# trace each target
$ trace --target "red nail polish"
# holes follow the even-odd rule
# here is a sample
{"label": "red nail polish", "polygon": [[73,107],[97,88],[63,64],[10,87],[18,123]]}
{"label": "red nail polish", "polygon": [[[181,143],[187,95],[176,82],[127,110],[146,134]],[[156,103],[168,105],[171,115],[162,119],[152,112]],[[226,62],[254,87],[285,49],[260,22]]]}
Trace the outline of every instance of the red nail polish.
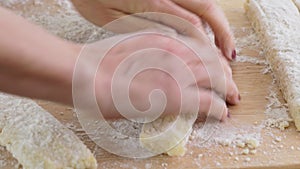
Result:
{"label": "red nail polish", "polygon": [[235,60],[236,58],[236,50],[233,50],[232,55],[232,59]]}
{"label": "red nail polish", "polygon": [[231,115],[229,110],[227,116],[229,118],[231,118]]}
{"label": "red nail polish", "polygon": [[239,93],[238,98],[240,102],[241,98],[240,94]]}
{"label": "red nail polish", "polygon": [[215,39],[215,44],[218,48],[219,46],[219,42],[217,38],[215,37],[214,41]]}

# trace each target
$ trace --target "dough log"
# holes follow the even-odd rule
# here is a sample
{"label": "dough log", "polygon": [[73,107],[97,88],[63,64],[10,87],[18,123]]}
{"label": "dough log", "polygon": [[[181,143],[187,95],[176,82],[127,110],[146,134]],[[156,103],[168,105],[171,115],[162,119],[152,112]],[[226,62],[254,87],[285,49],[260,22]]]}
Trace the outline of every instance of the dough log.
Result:
{"label": "dough log", "polygon": [[7,150],[11,152],[13,156],[17,159],[24,169],[94,169],[97,167],[97,163],[93,155],[90,151],[73,132],[69,130],[51,115],[40,107],[35,102],[28,99],[21,98],[0,93],[0,145],[5,146]]}
{"label": "dough log", "polygon": [[266,57],[274,73],[276,79],[279,83],[280,88],[283,93],[285,100],[287,101],[290,113],[294,120],[297,129],[300,130],[300,44],[300,18],[299,11],[292,0],[248,0],[245,5],[246,12],[254,28],[260,37],[265,51]]}

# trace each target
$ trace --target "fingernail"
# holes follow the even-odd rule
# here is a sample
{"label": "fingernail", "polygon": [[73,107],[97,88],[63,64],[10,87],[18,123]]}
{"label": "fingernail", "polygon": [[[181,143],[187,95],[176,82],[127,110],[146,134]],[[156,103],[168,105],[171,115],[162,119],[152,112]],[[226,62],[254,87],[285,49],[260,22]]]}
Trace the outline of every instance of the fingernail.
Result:
{"label": "fingernail", "polygon": [[217,38],[215,36],[215,44],[218,48],[219,46],[219,42]]}
{"label": "fingernail", "polygon": [[227,117],[230,118],[231,118],[231,114],[229,110],[228,111]]}
{"label": "fingernail", "polygon": [[241,95],[239,93],[238,98],[240,102],[241,100]]}
{"label": "fingernail", "polygon": [[232,55],[232,59],[235,60],[236,58],[236,50],[233,50]]}

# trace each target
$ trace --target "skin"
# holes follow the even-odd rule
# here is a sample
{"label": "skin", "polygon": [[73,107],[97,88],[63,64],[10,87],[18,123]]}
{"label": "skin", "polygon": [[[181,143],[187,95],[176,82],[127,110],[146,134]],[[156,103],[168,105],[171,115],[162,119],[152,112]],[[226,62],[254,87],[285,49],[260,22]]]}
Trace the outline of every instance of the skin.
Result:
{"label": "skin", "polygon": [[[77,58],[84,45],[65,41],[50,34],[39,27],[28,22],[21,17],[17,16],[4,8],[0,8],[0,25],[3,25],[0,34],[0,88],[2,91],[23,96],[53,101],[65,104],[72,105],[72,81],[73,73]],[[210,88],[209,78],[206,72],[202,63],[195,59],[191,51],[176,42],[169,39],[163,39],[151,35],[148,40],[158,45],[163,49],[182,57],[195,76],[197,84],[192,83],[187,86],[195,86],[197,87],[188,88],[183,92],[199,93],[200,101],[198,114],[205,115],[209,114],[210,105],[216,105],[222,109],[222,119],[225,119],[228,113],[226,101],[231,104],[237,104],[239,100],[238,90],[232,78],[232,73],[228,61],[223,57],[209,63],[212,68],[221,64],[225,73],[226,83],[226,92],[221,92],[226,98],[219,97],[214,88]],[[167,95],[168,103],[164,113],[178,112],[179,91],[171,77],[164,75],[153,70],[145,73],[147,78],[137,77],[134,81],[130,90],[131,100],[137,108],[143,110],[148,108],[149,104],[147,98],[150,92],[154,89],[159,88]],[[112,65],[118,65],[122,59],[126,57],[138,46],[148,46],[144,38],[138,38],[134,40],[124,44],[111,51],[110,56],[120,59],[108,59],[106,66],[102,67],[103,71],[99,71],[96,75],[96,93],[97,101],[102,110],[104,117],[109,118],[121,117],[112,102],[110,90],[113,67]],[[98,42],[97,46],[102,46],[101,50],[107,50],[106,44],[112,41],[112,39],[105,39],[107,40]],[[196,15],[187,9],[177,6],[176,9],[183,13]],[[111,13],[102,13],[108,18],[107,21],[114,19],[107,16],[117,16]],[[127,6],[132,11],[136,10],[135,6]],[[193,41],[192,37],[185,40]],[[210,78],[218,79],[217,75]],[[106,11],[112,8],[104,7]],[[121,35],[113,38],[122,38]],[[89,69],[88,63],[85,70]],[[199,26],[195,21],[195,25]],[[231,34],[226,36],[231,37]],[[89,44],[91,46],[96,44]],[[87,75],[83,73],[83,76]]]}
{"label": "skin", "polygon": [[[158,12],[165,13],[177,16],[182,18],[192,23],[198,28],[202,30],[202,20],[208,23],[212,29],[215,35],[215,43],[220,49],[225,57],[230,60],[234,60],[236,58],[236,54],[234,40],[232,34],[230,30],[229,24],[224,14],[221,9],[217,6],[215,0],[99,0],[95,1],[87,0],[71,0],[79,12],[87,19],[97,25],[102,26],[116,19],[124,16],[129,14],[147,12]],[[168,20],[160,20],[160,18],[156,18],[153,20],[159,21],[176,28],[176,26],[171,23],[168,23]]]}

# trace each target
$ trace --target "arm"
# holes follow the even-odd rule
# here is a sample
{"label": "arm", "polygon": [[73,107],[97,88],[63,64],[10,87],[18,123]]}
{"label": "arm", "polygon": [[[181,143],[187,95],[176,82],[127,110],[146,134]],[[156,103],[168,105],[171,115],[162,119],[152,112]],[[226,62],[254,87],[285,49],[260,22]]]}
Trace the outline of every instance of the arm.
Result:
{"label": "arm", "polygon": [[1,27],[0,36],[0,88],[2,91],[28,97],[43,99],[70,104],[72,103],[72,77],[73,69],[80,47],[55,37],[35,25],[31,24],[21,17],[17,16],[3,8],[0,8],[0,23]]}
{"label": "arm", "polygon": [[[19,95],[53,101],[72,105],[72,79],[74,66],[82,46],[73,44],[62,40],[51,35],[21,18],[0,7],[0,24],[3,25],[0,34],[0,88],[2,91]],[[159,48],[171,50],[170,52],[183,57],[190,65],[193,72],[197,78],[196,80],[197,84],[189,84],[194,93],[200,92],[201,106],[199,110],[201,114],[209,112],[211,103],[214,103],[222,108],[222,119],[226,118],[227,112],[225,101],[218,97],[211,97],[215,94],[213,90],[206,90],[210,85],[210,78],[221,79],[217,70],[219,66],[218,57],[210,62],[210,66],[215,72],[216,77],[210,77],[203,68],[203,64],[193,56],[187,48],[173,41],[165,40],[160,37],[150,37],[138,38],[123,44],[112,51],[111,55],[102,68],[104,69],[103,74],[97,73],[96,79],[97,87],[96,93],[99,106],[103,109],[104,117],[110,118],[121,117],[115,108],[111,98],[110,83],[114,69],[113,65],[119,65],[118,58],[123,58],[128,56],[136,50],[152,47],[152,44]],[[175,112],[178,107],[178,87],[169,87],[175,82],[170,78],[166,78],[164,74],[158,74],[159,72],[152,70],[142,77],[135,80],[130,91],[134,97],[130,99],[135,105],[143,110],[148,108],[148,99],[149,93],[152,89],[161,88],[170,100],[164,112],[169,113]],[[222,58],[223,66],[222,71],[225,70],[225,74],[227,81],[226,87],[228,92],[224,93],[228,102],[234,104],[238,104],[238,90],[231,76],[231,70],[229,65],[225,58]],[[97,50],[90,51],[104,51],[111,47],[108,44],[115,42],[110,39],[106,39],[93,45]],[[167,66],[172,70],[182,69],[171,62],[166,61]],[[121,81],[118,87],[121,89],[126,89],[126,82]],[[211,60],[209,56],[202,59]],[[114,38],[121,39],[121,35]],[[212,55],[218,55],[214,51]],[[199,89],[192,87],[199,86]],[[187,87],[187,92],[191,92]],[[83,82],[84,85],[89,82]],[[132,64],[139,64],[138,62]],[[129,72],[122,72],[125,74]]]}

